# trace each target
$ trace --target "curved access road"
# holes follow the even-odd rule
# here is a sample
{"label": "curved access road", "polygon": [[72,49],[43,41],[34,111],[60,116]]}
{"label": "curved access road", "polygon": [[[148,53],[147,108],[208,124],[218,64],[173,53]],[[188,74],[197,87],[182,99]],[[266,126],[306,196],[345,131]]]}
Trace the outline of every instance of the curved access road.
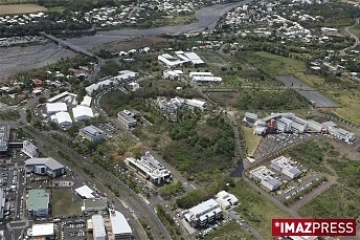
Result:
{"label": "curved access road", "polygon": [[350,50],[357,47],[358,46],[360,42],[358,37],[349,30],[350,29],[358,25],[360,19],[358,19],[360,18],[356,19],[356,23],[354,25],[346,27],[345,30],[349,35],[350,37],[351,38],[355,40],[355,43],[351,46],[347,47],[340,51],[340,55],[342,55],[342,56],[346,54],[345,52],[348,50]]}
{"label": "curved access road", "polygon": [[144,29],[129,28],[117,30],[109,31],[99,31],[93,36],[74,38],[67,40],[73,44],[88,48],[98,45],[120,40],[122,40],[134,37],[158,36],[163,34],[176,35],[187,33],[196,32],[204,30],[205,28],[212,29],[216,26],[216,24],[220,17],[233,8],[245,4],[249,3],[253,0],[245,0],[231,3],[218,5],[214,5],[200,9],[195,14],[198,21],[190,24],[173,26],[167,26],[154,28]]}

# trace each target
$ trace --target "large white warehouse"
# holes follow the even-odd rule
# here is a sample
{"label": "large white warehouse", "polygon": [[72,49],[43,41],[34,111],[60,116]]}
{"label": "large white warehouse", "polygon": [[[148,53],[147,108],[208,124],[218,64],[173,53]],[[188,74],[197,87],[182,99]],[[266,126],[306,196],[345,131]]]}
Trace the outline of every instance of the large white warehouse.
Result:
{"label": "large white warehouse", "polygon": [[92,109],[89,107],[82,106],[78,106],[72,109],[74,120],[76,122],[82,121],[93,118],[94,116]]}
{"label": "large white warehouse", "polygon": [[53,114],[59,112],[65,112],[69,109],[67,109],[67,105],[64,103],[46,103],[46,112],[49,114]]}
{"label": "large white warehouse", "polygon": [[57,112],[57,113],[51,116],[51,121],[56,123],[60,126],[63,127],[70,126],[72,124],[72,120],[68,112]]}
{"label": "large white warehouse", "polygon": [[106,233],[104,224],[104,220],[102,216],[100,215],[94,215],[92,216],[93,232],[93,239],[96,240],[105,240],[106,238]]}

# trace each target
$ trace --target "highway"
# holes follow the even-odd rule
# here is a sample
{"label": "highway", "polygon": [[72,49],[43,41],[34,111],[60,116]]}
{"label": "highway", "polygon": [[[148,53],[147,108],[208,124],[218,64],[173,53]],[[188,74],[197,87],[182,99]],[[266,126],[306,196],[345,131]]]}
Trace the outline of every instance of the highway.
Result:
{"label": "highway", "polygon": [[55,149],[64,153],[68,153],[72,157],[77,160],[77,165],[81,165],[85,168],[89,169],[99,181],[110,184],[118,189],[121,194],[121,198],[126,204],[134,213],[138,218],[144,218],[152,230],[155,239],[164,239],[160,234],[162,234],[165,239],[172,239],[166,228],[158,218],[154,210],[149,207],[137,194],[118,178],[109,172],[94,163],[91,158],[85,157],[78,153],[68,146],[61,143],[48,136],[44,133],[37,130],[31,130],[27,128],[23,128],[24,132],[30,135],[36,141],[37,145],[42,147],[46,149],[49,148]]}

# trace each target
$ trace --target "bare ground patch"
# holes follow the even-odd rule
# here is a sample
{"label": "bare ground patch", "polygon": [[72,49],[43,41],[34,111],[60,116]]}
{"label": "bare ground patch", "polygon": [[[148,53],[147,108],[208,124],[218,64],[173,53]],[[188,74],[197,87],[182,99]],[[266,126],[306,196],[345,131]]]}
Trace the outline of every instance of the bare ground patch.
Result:
{"label": "bare ground patch", "polygon": [[0,15],[5,15],[10,14],[8,15],[14,14],[27,13],[31,13],[43,11],[47,11],[47,8],[44,7],[36,4],[11,4],[7,5],[0,5]]}

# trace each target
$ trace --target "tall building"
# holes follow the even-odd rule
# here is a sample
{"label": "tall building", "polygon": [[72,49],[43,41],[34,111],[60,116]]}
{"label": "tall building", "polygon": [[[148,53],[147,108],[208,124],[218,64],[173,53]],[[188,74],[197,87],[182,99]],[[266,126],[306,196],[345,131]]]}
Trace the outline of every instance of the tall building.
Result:
{"label": "tall building", "polygon": [[10,136],[10,128],[9,126],[1,125],[0,128],[0,156],[4,156],[7,155],[8,147]]}

